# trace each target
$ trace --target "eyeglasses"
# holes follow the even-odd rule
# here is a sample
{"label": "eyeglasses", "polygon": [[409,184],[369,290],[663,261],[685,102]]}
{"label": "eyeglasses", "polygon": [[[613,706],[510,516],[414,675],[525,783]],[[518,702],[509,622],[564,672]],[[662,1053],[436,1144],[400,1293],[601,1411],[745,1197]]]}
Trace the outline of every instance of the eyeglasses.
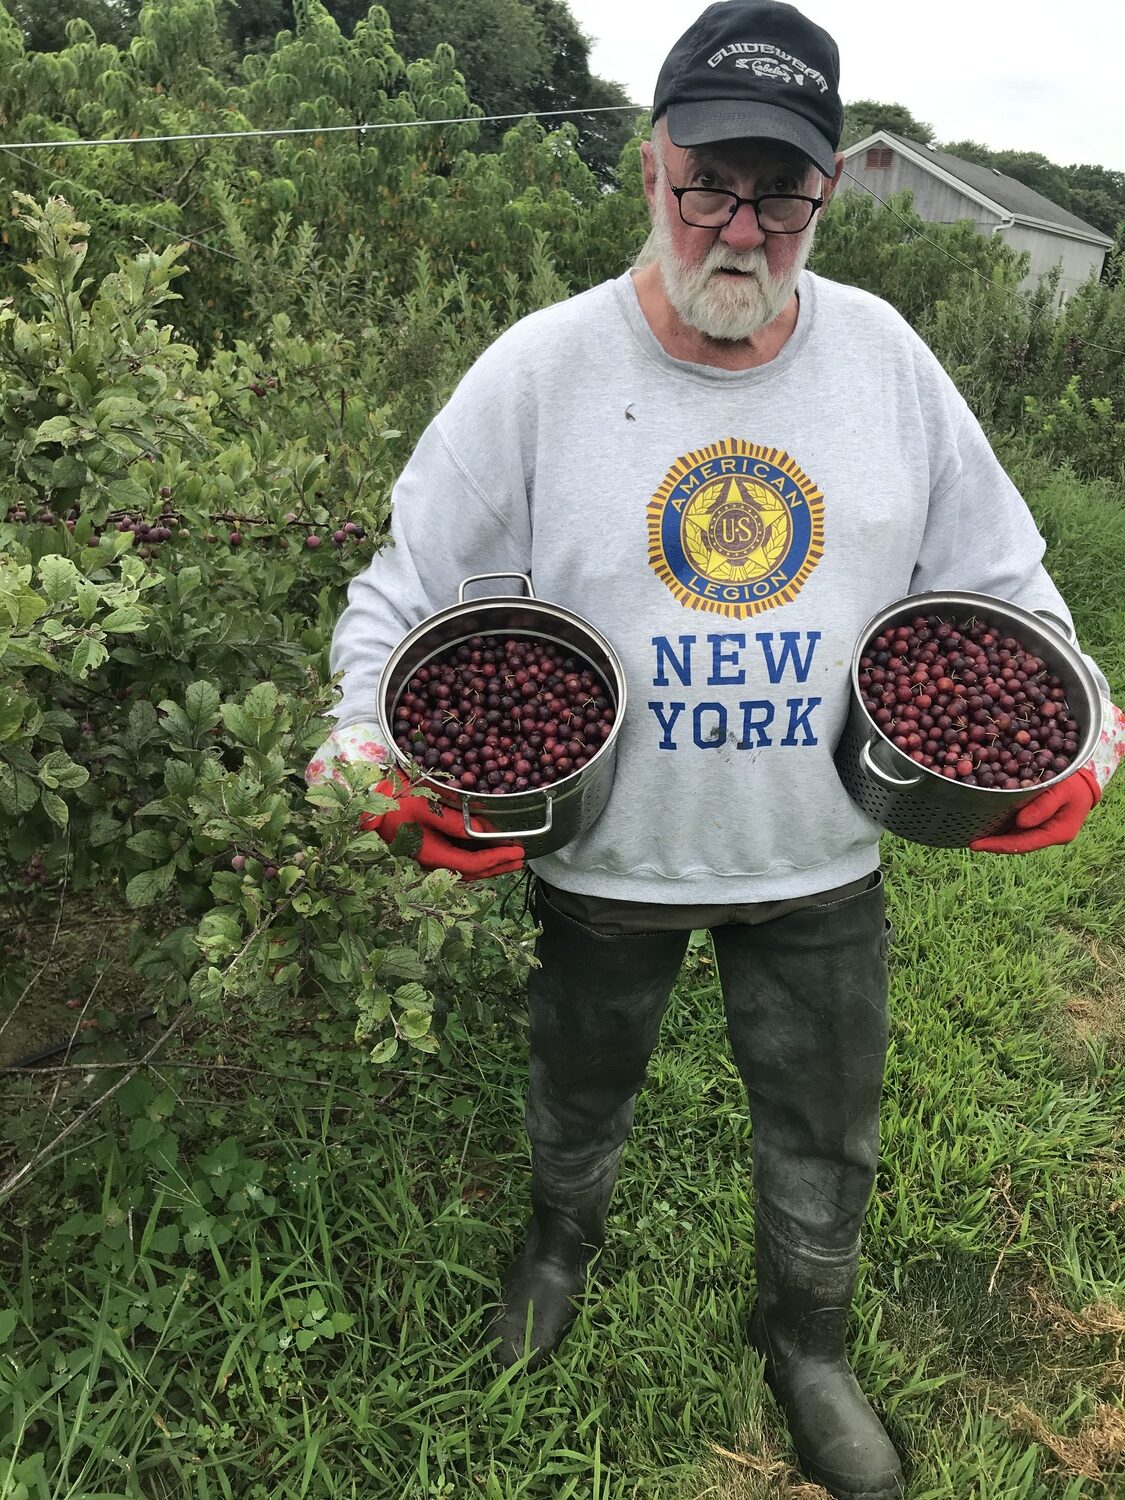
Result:
{"label": "eyeglasses", "polygon": [[748,199],[728,190],[670,187],[677,200],[682,221],[692,227],[719,228],[729,224],[742,204],[749,204],[753,209],[758,225],[763,232],[782,234],[798,233],[807,228],[814,214],[824,203],[824,198],[799,195],[766,195]]}

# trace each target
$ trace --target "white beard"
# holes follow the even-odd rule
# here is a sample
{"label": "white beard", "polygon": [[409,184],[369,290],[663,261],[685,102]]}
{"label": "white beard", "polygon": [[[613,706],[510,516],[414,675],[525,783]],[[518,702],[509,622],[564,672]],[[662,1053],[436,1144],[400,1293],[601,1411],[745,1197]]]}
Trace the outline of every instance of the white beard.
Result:
{"label": "white beard", "polygon": [[[658,261],[669,301],[685,323],[717,341],[740,342],[748,339],[778,316],[790,300],[810,254],[815,226],[811,224],[797,239],[797,253],[790,267],[778,278],[771,274],[763,245],[740,253],[716,241],[702,264],[687,269],[678,258],[673,247],[670,212],[664,191],[658,191],[654,223],[645,259]],[[740,277],[728,277],[716,271],[721,266],[751,273]]]}

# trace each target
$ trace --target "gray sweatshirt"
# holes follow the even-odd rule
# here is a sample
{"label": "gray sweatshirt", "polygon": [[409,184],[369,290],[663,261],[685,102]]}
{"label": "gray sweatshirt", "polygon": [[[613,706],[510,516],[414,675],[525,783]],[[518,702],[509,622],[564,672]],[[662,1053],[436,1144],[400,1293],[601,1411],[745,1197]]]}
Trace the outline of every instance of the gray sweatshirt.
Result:
{"label": "gray sweatshirt", "polygon": [[677,360],[664,350],[641,313],[630,273],[519,321],[480,357],[422,436],[393,493],[392,542],[353,581],[330,648],[331,670],[344,673],[337,725],[372,719],[380,670],[398,641],[425,617],[456,602],[459,583],[472,574],[508,571],[530,575],[537,597],[564,605],[597,626],[624,663],[628,694],[612,794],[596,825],[558,852],[531,862],[543,879],[570,891],[662,903],[749,903],[812,894],[858,878],[878,867],[880,829],[849,799],[832,762],[849,706],[849,664],[859,631],[876,611],[904,595],[941,588],[981,591],[1072,619],[1042,563],[1045,542],[962,397],[937,360],[897,312],[873,295],[804,272],[796,330],[773,361],[735,373]]}

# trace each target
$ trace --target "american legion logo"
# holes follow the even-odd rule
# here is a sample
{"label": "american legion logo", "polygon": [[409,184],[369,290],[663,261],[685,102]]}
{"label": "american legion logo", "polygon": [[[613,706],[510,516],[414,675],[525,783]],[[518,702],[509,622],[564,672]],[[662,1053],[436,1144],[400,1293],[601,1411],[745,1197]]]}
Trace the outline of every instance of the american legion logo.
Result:
{"label": "american legion logo", "polygon": [[647,508],[650,565],[683,606],[740,619],[759,614],[794,599],[823,554],[823,495],[784,451],[729,438],[678,458]]}

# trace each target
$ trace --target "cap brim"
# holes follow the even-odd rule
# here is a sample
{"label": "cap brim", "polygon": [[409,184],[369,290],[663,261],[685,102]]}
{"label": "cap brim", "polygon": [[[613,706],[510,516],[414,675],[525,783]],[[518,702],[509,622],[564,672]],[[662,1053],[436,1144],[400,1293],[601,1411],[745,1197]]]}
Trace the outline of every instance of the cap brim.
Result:
{"label": "cap brim", "polygon": [[671,104],[665,112],[669,137],[677,146],[690,147],[741,138],[760,138],[779,141],[794,147],[807,157],[824,175],[831,177],[835,173],[834,148],[828,138],[798,114],[774,105],[749,100],[709,100]]}

